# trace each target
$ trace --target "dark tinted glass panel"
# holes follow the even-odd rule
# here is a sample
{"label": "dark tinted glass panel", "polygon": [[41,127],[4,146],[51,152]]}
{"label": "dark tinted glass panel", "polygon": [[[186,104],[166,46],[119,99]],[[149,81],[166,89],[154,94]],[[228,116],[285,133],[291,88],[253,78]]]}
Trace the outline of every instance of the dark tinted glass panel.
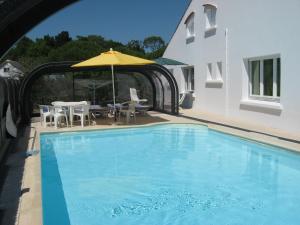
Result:
{"label": "dark tinted glass panel", "polygon": [[263,77],[264,87],[264,95],[267,96],[273,96],[273,59],[268,59],[263,61],[264,65],[263,69],[264,71]]}
{"label": "dark tinted glass panel", "polygon": [[[82,72],[58,74],[45,75],[36,80],[33,84],[31,94],[31,101],[33,105],[33,113],[39,113],[39,105],[49,105],[54,101],[89,101],[93,104],[105,106],[113,101],[112,83],[111,72],[103,71],[98,72]],[[147,99],[147,105],[153,106],[153,91],[151,83],[144,74],[136,73],[115,73],[115,81],[116,103],[123,103],[130,100],[130,88],[136,88],[139,99]]]}
{"label": "dark tinted glass panel", "polygon": [[159,81],[161,85],[163,97],[162,95],[162,110],[164,110],[170,112],[171,112],[171,107],[172,101],[171,103],[172,97],[171,88],[168,81],[163,75],[158,72],[155,72],[156,75],[159,80]]}
{"label": "dark tinted glass panel", "polygon": [[33,83],[31,91],[31,101],[34,113],[39,113],[39,105],[50,105],[54,101],[71,101],[73,97],[73,82],[72,73],[67,73],[65,74],[55,74],[45,75],[39,78]]}
{"label": "dark tinted glass panel", "polygon": [[260,61],[256,60],[258,61],[251,61],[251,75],[252,89],[251,91],[253,95],[260,95]]}
{"label": "dark tinted glass panel", "polygon": [[277,94],[278,98],[280,95],[281,86],[280,88],[281,85],[281,62],[280,58],[277,58]]}

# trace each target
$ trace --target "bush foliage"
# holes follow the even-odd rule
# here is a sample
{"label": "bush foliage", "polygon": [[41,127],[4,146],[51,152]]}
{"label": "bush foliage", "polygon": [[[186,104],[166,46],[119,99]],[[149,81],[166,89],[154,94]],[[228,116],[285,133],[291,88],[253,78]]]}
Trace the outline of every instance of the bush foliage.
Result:
{"label": "bush foliage", "polygon": [[13,47],[3,59],[2,61],[8,59],[20,62],[26,68],[27,72],[44,63],[58,61],[63,61],[84,60],[98,55],[102,52],[107,51],[112,48],[123,53],[132,55],[148,59],[153,59],[161,57],[166,47],[164,40],[158,36],[151,36],[146,38],[142,41],[138,40],[132,40],[125,44],[115,41],[106,39],[103,37],[98,35],[78,36],[76,38],[72,39],[67,31],[63,31],[55,36],[46,35],[42,38],[38,38],[33,40],[25,36]]}

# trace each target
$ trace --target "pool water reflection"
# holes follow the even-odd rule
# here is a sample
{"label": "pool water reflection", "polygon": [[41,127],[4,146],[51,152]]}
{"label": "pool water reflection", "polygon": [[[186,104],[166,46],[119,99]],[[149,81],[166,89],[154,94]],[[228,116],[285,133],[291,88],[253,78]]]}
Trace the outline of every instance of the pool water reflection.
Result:
{"label": "pool water reflection", "polygon": [[175,124],[138,128],[72,133],[50,134],[41,135],[42,183],[43,213],[44,225],[57,224],[70,224],[74,225],[87,224],[93,225],[100,224],[122,224],[126,225],[141,224],[145,225],[162,224],[179,225],[206,224],[247,224],[251,225],[256,224],[288,225],[299,224],[300,216],[298,212],[300,208],[300,155],[281,149],[245,140],[236,137],[211,130],[206,127],[197,125],[182,125]]}

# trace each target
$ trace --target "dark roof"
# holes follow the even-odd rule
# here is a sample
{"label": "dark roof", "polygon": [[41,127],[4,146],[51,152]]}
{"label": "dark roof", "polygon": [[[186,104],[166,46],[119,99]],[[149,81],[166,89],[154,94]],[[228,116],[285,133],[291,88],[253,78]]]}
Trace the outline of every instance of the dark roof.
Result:
{"label": "dark roof", "polygon": [[154,60],[157,64],[164,65],[188,65],[185,63],[181,62],[171,59],[165,58],[159,57],[161,58],[158,58]]}

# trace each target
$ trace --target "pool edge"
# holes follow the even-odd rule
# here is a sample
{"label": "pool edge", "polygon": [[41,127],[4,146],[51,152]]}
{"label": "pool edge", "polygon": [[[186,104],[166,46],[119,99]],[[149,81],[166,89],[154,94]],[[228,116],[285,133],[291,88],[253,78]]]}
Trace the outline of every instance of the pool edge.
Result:
{"label": "pool edge", "polygon": [[58,130],[52,131],[41,131],[40,134],[41,135],[62,134],[67,133],[69,134],[72,133],[89,132],[113,130],[118,130],[131,129],[151,127],[155,126],[172,125],[186,125],[184,124],[191,125],[196,125],[206,127],[209,129],[224,133],[228,135],[232,135],[246,140],[255,142],[259,144],[263,144],[268,145],[279,148],[283,150],[298,153],[300,154],[300,149],[296,147],[291,146],[287,146],[281,142],[286,142],[290,144],[292,142],[281,140],[276,137],[270,137],[266,135],[261,134],[257,134],[254,132],[241,131],[241,130],[233,128],[229,128],[219,125],[206,124],[202,122],[196,122],[193,121],[189,122],[172,122],[158,123],[142,125],[135,125],[125,126],[121,127],[119,126],[104,128],[94,128],[86,130],[79,129],[70,131],[71,130],[56,131]]}
{"label": "pool edge", "polygon": [[[123,128],[131,128],[146,127],[155,125],[172,124],[185,124],[202,125],[214,130],[235,136],[262,144],[266,144],[272,146],[278,147],[284,150],[300,153],[300,146],[294,148],[291,146],[282,146],[276,142],[274,144],[274,138],[267,137],[268,140],[263,140],[263,135],[256,135],[261,137],[259,138],[255,137],[249,137],[249,132],[244,132],[234,129],[229,129],[225,127],[197,121],[190,119],[178,117],[167,115],[166,117],[170,118],[171,122],[160,122],[151,124],[141,125],[132,125],[124,127],[118,127],[120,126],[106,128],[102,127],[93,127],[93,129],[83,130],[84,129],[66,130],[60,129],[62,130],[45,131],[37,124],[32,123],[28,128],[31,129],[36,129],[37,135],[34,141],[34,148],[40,150],[39,145],[40,139],[40,135],[47,134],[61,133],[70,132],[82,132],[89,131],[114,129]],[[38,188],[33,188],[34,193],[35,197],[31,198],[26,197],[26,194],[20,197],[20,202],[18,214],[16,224],[21,225],[42,225],[42,219],[41,196],[38,190],[34,190]],[[26,160],[26,165],[24,169],[24,177],[27,174],[32,175],[33,173],[35,179],[31,179],[24,184],[24,186],[22,182],[22,188],[31,187],[35,187],[41,185],[40,174],[39,168],[32,164],[41,165],[38,159],[41,156],[33,156]],[[24,204],[28,206],[28,205],[33,206],[34,209],[30,208],[31,209],[22,210]],[[281,140],[276,140],[279,142],[284,142]],[[27,149],[31,149],[28,146]],[[26,147],[24,145],[24,150]]]}

